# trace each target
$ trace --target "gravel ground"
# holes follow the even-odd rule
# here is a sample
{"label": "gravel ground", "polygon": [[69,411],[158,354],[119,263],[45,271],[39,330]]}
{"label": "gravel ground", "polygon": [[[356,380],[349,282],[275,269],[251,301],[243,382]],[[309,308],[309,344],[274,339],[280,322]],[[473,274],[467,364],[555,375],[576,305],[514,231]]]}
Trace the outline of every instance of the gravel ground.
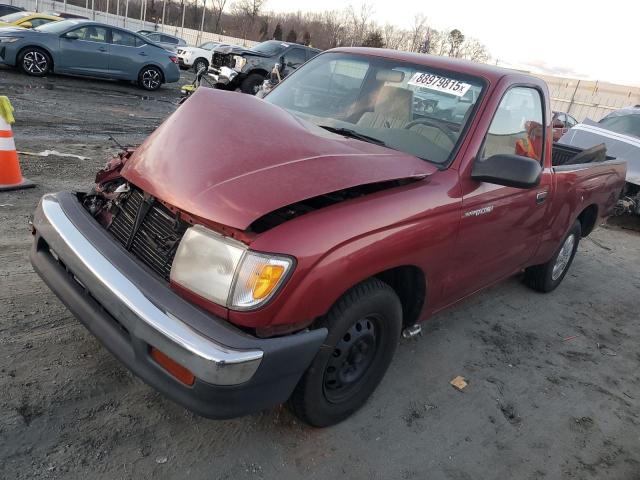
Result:
{"label": "gravel ground", "polygon": [[[388,374],[368,404],[352,418],[335,427],[321,430],[305,427],[283,407],[234,420],[214,421],[199,418],[156,393],[128,372],[77,322],[34,273],[27,259],[31,240],[26,222],[44,192],[89,188],[96,171],[117,148],[106,136],[110,132],[123,144],[137,144],[174,109],[180,83],[167,86],[154,93],[145,93],[127,84],[57,77],[33,80],[8,69],[0,69],[0,94],[8,94],[16,108],[15,136],[19,151],[35,153],[50,150],[89,158],[21,155],[23,174],[37,183],[37,188],[0,195],[0,477],[10,479],[55,478],[196,478],[219,479],[269,478],[492,479],[640,479],[640,323],[637,316],[640,287],[640,235],[619,225],[600,228],[582,242],[572,269],[559,289],[548,295],[535,294],[514,277],[429,320],[420,339],[403,340]],[[460,374],[470,383],[462,393],[451,387],[448,382]]]}

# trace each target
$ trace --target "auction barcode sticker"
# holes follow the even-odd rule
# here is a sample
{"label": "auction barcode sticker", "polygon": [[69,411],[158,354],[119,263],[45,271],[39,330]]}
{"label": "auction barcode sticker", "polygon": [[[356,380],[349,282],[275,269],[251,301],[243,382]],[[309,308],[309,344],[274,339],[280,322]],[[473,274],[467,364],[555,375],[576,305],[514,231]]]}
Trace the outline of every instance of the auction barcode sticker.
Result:
{"label": "auction barcode sticker", "polygon": [[421,72],[416,72],[409,81],[407,84],[442,92],[461,97],[468,91],[471,85],[457,80],[429,73]]}

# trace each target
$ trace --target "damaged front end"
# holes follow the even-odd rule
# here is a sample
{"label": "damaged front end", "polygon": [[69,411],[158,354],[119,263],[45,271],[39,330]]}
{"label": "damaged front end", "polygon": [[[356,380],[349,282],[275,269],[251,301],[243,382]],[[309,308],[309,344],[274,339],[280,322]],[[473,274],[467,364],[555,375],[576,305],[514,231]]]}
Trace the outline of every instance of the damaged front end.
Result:
{"label": "damaged front end", "polygon": [[212,58],[212,62],[209,68],[209,77],[213,79],[219,85],[227,86],[233,83],[248,61],[243,56],[228,52],[218,51],[213,53]]}

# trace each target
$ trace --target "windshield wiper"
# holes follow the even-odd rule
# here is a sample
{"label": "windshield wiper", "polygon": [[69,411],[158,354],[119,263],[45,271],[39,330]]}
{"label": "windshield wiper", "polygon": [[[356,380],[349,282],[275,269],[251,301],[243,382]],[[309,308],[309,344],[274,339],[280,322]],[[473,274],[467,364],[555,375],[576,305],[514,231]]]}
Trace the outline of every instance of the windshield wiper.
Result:
{"label": "windshield wiper", "polygon": [[319,127],[324,129],[333,133],[339,134],[348,137],[353,138],[382,146],[386,146],[385,142],[379,139],[360,133],[348,128],[341,127],[337,127],[326,125],[319,125]]}

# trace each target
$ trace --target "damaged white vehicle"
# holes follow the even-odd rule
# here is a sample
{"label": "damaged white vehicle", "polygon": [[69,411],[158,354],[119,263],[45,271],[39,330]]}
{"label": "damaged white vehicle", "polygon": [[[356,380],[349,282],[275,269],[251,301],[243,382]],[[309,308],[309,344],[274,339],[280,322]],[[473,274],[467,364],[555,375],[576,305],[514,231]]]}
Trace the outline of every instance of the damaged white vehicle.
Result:
{"label": "damaged white vehicle", "polygon": [[593,121],[588,119],[572,128],[560,138],[559,143],[582,148],[588,148],[604,143],[606,147],[607,154],[627,162],[626,186],[621,198],[617,205],[615,213],[619,215],[629,213],[640,215],[640,105],[623,108],[610,113],[598,122]]}

